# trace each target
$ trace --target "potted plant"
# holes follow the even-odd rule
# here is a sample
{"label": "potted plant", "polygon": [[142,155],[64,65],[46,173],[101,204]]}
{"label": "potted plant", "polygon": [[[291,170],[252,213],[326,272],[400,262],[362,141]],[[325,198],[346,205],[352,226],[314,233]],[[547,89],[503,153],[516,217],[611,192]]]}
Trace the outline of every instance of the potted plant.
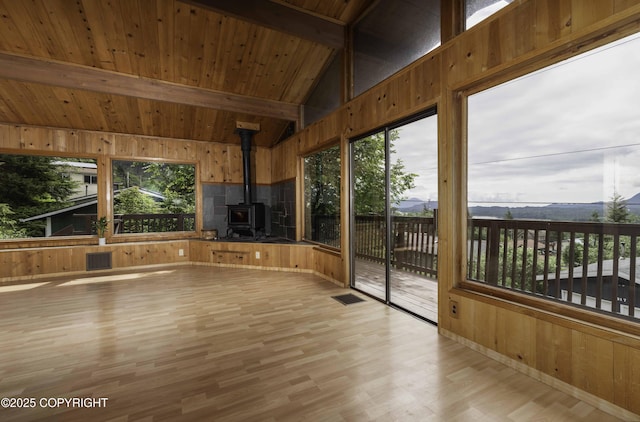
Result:
{"label": "potted plant", "polygon": [[108,227],[108,222],[109,222],[105,216],[102,216],[95,221],[94,224],[96,231],[99,237],[99,245],[105,245],[106,243],[105,234]]}

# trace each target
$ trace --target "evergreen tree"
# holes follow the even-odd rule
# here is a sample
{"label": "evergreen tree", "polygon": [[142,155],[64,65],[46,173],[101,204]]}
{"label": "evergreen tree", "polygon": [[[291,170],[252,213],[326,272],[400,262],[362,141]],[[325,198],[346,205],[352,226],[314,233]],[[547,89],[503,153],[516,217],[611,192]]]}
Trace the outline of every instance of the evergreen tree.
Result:
{"label": "evergreen tree", "polygon": [[20,238],[25,237],[25,230],[17,227],[17,222],[13,219],[14,213],[8,205],[0,203],[0,239],[7,239]]}
{"label": "evergreen tree", "polygon": [[607,206],[607,212],[606,221],[610,222],[621,223],[629,223],[629,211],[627,207],[626,200],[620,195],[615,191],[613,195]]}
{"label": "evergreen tree", "polygon": [[31,237],[43,236],[43,222],[18,223],[20,219],[29,217],[63,208],[69,204],[67,200],[74,191],[76,184],[66,176],[59,166],[52,163],[61,159],[55,157],[0,154],[0,204],[6,204],[10,213],[5,212],[2,224],[2,231],[17,230],[24,235]]}
{"label": "evergreen tree", "polygon": [[2,182],[0,186],[0,203],[5,203],[11,208],[18,218],[28,217],[35,210],[40,213],[60,208],[59,203],[67,200],[74,190],[75,184],[60,171],[60,166],[53,165],[52,162],[58,160],[51,157],[39,156],[7,155],[3,153],[0,157],[0,178]]}

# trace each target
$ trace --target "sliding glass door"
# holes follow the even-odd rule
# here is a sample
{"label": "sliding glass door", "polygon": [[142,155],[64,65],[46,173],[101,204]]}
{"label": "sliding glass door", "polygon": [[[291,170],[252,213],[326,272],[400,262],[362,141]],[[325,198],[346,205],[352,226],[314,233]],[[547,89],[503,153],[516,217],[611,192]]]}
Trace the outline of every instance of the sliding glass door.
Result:
{"label": "sliding glass door", "polygon": [[371,295],[389,304],[406,310],[432,322],[437,321],[437,119],[433,111],[382,129],[352,142],[351,147],[352,231],[351,235],[352,255],[352,287]]}
{"label": "sliding glass door", "polygon": [[386,266],[387,256],[386,185],[385,181],[386,169],[386,160],[385,131],[380,131],[360,139],[351,144],[352,170],[352,196],[354,216],[353,223],[352,249],[354,257],[352,261],[353,274],[352,282],[356,288],[384,301],[387,300]]}
{"label": "sliding glass door", "polygon": [[390,130],[390,141],[389,160],[392,164],[390,178],[392,190],[389,212],[392,238],[390,243],[389,288],[389,302],[433,322],[437,322],[437,229],[437,117],[434,115],[407,123]]}

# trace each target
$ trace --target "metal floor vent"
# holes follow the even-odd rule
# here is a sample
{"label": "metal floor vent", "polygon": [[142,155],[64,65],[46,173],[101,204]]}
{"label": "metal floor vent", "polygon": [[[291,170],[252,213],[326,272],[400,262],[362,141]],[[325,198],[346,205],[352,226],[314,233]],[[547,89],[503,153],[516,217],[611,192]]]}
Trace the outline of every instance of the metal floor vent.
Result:
{"label": "metal floor vent", "polygon": [[344,305],[348,305],[360,302],[364,302],[365,300],[353,294],[346,294],[342,295],[334,296],[331,297]]}
{"label": "metal floor vent", "polygon": [[112,269],[112,252],[111,251],[107,252],[87,253],[86,256],[86,269],[87,271],[108,269]]}

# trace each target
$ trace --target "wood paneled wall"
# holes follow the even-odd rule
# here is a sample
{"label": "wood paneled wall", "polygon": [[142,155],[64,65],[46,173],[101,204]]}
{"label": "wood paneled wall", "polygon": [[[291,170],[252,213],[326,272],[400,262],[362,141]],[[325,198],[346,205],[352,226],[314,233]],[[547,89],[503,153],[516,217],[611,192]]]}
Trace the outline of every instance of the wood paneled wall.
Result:
{"label": "wood paneled wall", "polygon": [[[0,250],[0,283],[15,280],[34,279],[59,275],[80,274],[86,274],[86,253],[112,252],[112,270],[119,270],[136,267],[189,264],[189,240],[167,242],[144,242],[120,244],[111,244],[104,246],[64,246],[58,247]],[[183,257],[178,253],[181,248],[184,253]]]}
{"label": "wood paneled wall", "polygon": [[[609,403],[640,415],[640,338],[599,326],[597,316],[588,322],[581,322],[548,312],[501,300],[459,287],[464,280],[466,216],[465,94],[511,79],[570,56],[640,30],[640,0],[520,0],[507,7],[488,20],[452,39],[436,50],[269,151],[258,149],[256,153],[258,165],[257,182],[268,184],[297,178],[299,157],[340,140],[345,147],[349,138],[436,105],[438,109],[439,133],[439,331],[504,362],[606,409]],[[105,157],[158,158],[197,163],[200,182],[241,183],[240,151],[236,146],[188,141],[16,126],[0,125],[0,151],[25,151],[98,157],[104,167]],[[343,247],[340,255],[310,247],[264,246],[259,262],[255,257],[256,246],[224,245],[191,240],[187,260],[223,265],[251,265],[272,268],[288,267],[321,272],[328,278],[341,282],[348,279],[348,247]],[[81,264],[62,247],[51,251],[8,251],[0,264],[13,266],[14,260],[28,260],[37,268],[44,268],[48,262],[57,262],[57,268],[74,269]],[[141,265],[134,260],[149,256],[144,244],[127,259],[128,244],[107,246],[122,251],[122,262]],[[458,318],[450,317],[448,309],[450,300],[458,301]],[[349,230],[348,220],[343,213],[342,236],[346,240]],[[159,250],[152,255],[164,258],[175,253]],[[343,184],[343,196],[349,190]]]}
{"label": "wood paneled wall", "polygon": [[[222,143],[193,141],[180,139],[147,137],[143,136],[74,130],[18,125],[0,124],[0,152],[78,156],[99,158],[104,157],[129,160],[164,160],[197,164],[199,169],[199,182],[222,183],[243,183],[242,156],[240,145]],[[256,146],[253,153],[255,182],[259,184],[271,184],[271,149]]]}
{"label": "wood paneled wall", "polygon": [[296,244],[271,244],[228,242],[213,242],[192,240],[190,244],[190,262],[207,264],[215,266],[236,267],[242,268],[247,267],[270,270],[310,272],[320,276],[336,284],[343,286],[343,275],[341,271],[340,255],[312,245]]}
{"label": "wood paneled wall", "polygon": [[[317,122],[273,149],[274,180],[294,177],[297,157],[329,145],[340,135],[345,146],[349,138],[375,129],[393,121],[437,105],[439,126],[439,329],[441,333],[456,339],[519,369],[608,410],[614,408],[628,418],[623,409],[640,415],[640,338],[599,326],[605,317],[596,316],[583,323],[558,315],[500,300],[458,287],[464,278],[466,234],[466,140],[465,95],[514,78],[640,30],[640,0],[522,0],[507,7],[488,20],[453,38],[438,49],[348,103],[323,120]],[[450,300],[458,301],[459,317],[454,319],[448,312]],[[343,247],[341,260],[346,278],[348,273],[348,248]],[[349,232],[348,219],[343,216],[342,235],[346,240]]]}
{"label": "wood paneled wall", "polygon": [[[84,236],[10,241],[0,242],[0,281],[18,280],[85,271],[85,256],[87,252],[112,251],[114,269],[152,265],[177,264],[192,262],[212,262],[218,264],[247,265],[260,268],[299,269],[316,273],[340,285],[344,280],[340,257],[311,246],[262,245],[234,243],[230,244],[193,241],[197,246],[190,247],[187,240],[173,240],[186,237],[184,233],[158,233],[108,237],[108,246],[100,248],[94,246],[96,239]],[[16,125],[0,124],[0,153],[35,154],[97,158],[101,196],[104,197],[110,183],[109,159],[146,160],[166,160],[176,162],[194,163],[197,167],[197,185],[204,183],[226,183],[239,184],[243,182],[242,153],[239,145],[161,138]],[[272,149],[257,147],[252,152],[252,173],[257,184],[271,185],[272,180]],[[100,203],[100,213],[109,216],[111,207],[109,200]],[[197,231],[186,236],[194,239],[199,237],[200,219]],[[273,165],[286,175],[285,169],[275,160]],[[202,218],[201,201],[198,201],[198,217]],[[261,259],[255,259],[255,251],[261,252]],[[179,248],[186,252],[183,256],[178,255]],[[220,249],[216,255],[211,254],[214,248]]]}
{"label": "wood paneled wall", "polygon": [[[446,200],[440,202],[440,218],[439,258],[441,283],[439,316],[440,330],[443,334],[470,342],[471,346],[555,386],[584,398],[594,404],[607,409],[610,403],[640,415],[640,405],[634,399],[640,390],[640,362],[628,360],[640,352],[640,338],[605,328],[607,317],[585,313],[585,323],[542,310],[499,300],[458,287],[464,278],[466,201],[466,149],[464,96],[550,64],[640,30],[640,2],[608,0],[602,1],[568,1],[530,0],[506,8],[494,19],[468,31],[443,48],[442,112],[439,120],[446,138],[440,140],[440,191]],[[452,318],[448,312],[450,301],[458,302],[458,318]]]}
{"label": "wood paneled wall", "polygon": [[[202,224],[202,202],[200,198],[202,183],[218,183],[241,184],[243,180],[242,152],[239,145],[166,138],[158,138],[132,135],[16,125],[0,124],[0,153],[33,154],[44,154],[74,157],[89,157],[97,159],[98,169],[99,197],[107,199],[98,202],[98,212],[112,221],[112,198],[107,193],[111,182],[110,159],[129,160],[163,160],[172,162],[191,163],[196,165],[197,173],[196,181],[197,209],[196,231],[186,237],[198,237]],[[271,185],[271,150],[263,147],[254,147],[252,153],[253,173],[254,183]],[[31,239],[21,243],[20,247],[82,244],[93,243],[86,238],[82,239],[61,238],[39,240]],[[185,233],[177,234],[170,233],[111,237],[111,233],[106,234],[109,243],[185,237]],[[15,242],[0,242],[0,249],[15,247]]]}
{"label": "wood paneled wall", "polygon": [[313,247],[308,245],[270,244],[232,242],[221,242],[193,241],[191,245],[191,258],[193,262],[204,263],[234,267],[244,267],[249,266],[254,268],[273,269],[287,269],[312,271],[312,255]]}
{"label": "wood paneled wall", "polygon": [[232,267],[247,267],[270,270],[307,272],[316,274],[334,283],[342,286],[343,275],[341,271],[340,255],[312,245],[290,244],[273,244],[226,242],[214,242],[195,239],[182,240],[124,243],[109,244],[105,246],[83,245],[8,249],[0,250],[0,284],[7,282],[73,274],[96,274],[100,271],[86,273],[86,253],[111,252],[113,271],[154,266],[177,265],[196,263]]}

